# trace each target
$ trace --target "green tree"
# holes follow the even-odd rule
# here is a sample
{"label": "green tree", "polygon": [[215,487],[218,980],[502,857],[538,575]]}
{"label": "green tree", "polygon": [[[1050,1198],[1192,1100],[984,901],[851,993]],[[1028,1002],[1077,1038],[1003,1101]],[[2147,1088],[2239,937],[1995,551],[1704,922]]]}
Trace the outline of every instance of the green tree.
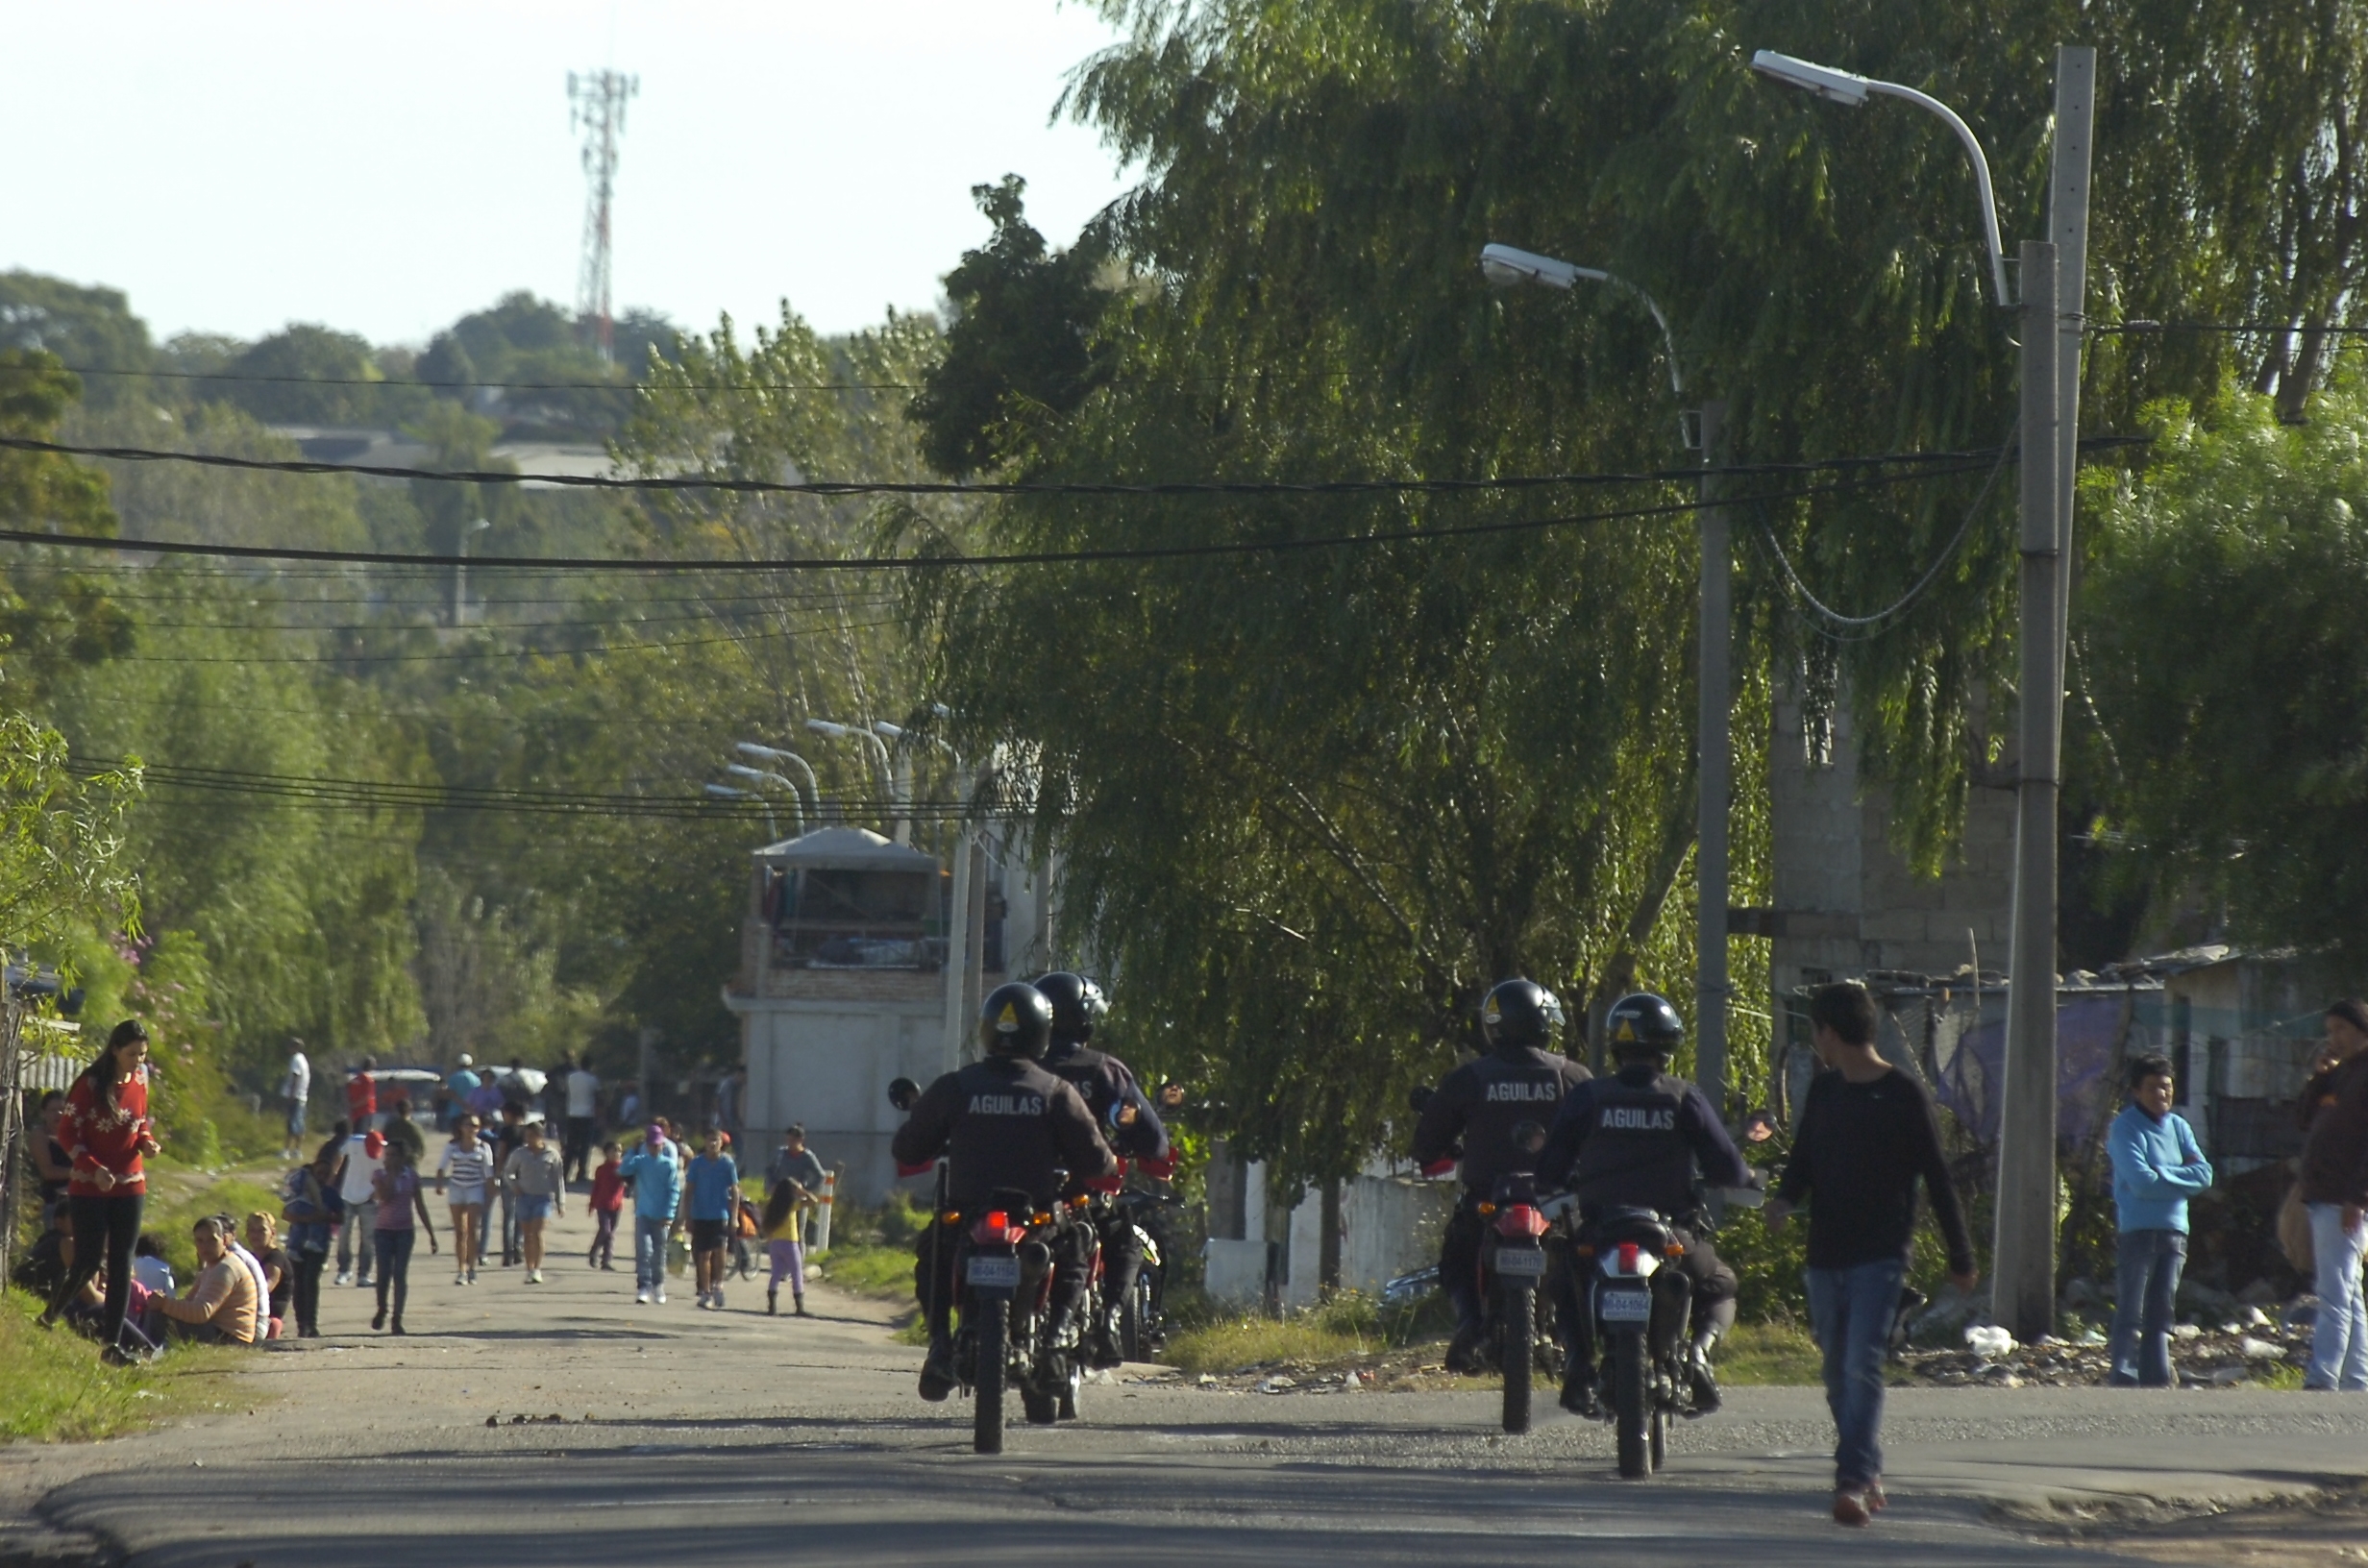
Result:
{"label": "green tree", "polygon": [[370,426],[389,420],[376,387],[384,380],[365,338],[318,325],[293,324],[234,354],[222,367],[221,380],[197,382],[196,396],[230,403],[262,424],[338,427]]}
{"label": "green tree", "polygon": [[[90,370],[88,396],[93,407],[110,409],[144,400],[149,386],[144,374],[152,368],[154,353],[145,323],[131,311],[127,296],[119,290],[77,285],[58,279],[20,270],[0,274],[0,350],[45,351],[61,365]],[[14,373],[0,373],[1,383]]]}
{"label": "green tree", "polygon": [[2368,969],[2368,873],[2358,849],[2368,839],[2368,651],[2358,589],[2368,573],[2368,387],[2347,373],[2316,400],[2307,428],[2281,427],[2279,400],[2234,389],[2206,413],[2169,419],[2147,474],[2091,483],[2095,559],[2079,604],[2076,717],[2092,718],[2086,758],[2106,781],[2099,834],[2123,879],[2156,893],[2158,918],[2185,901],[2224,914],[2234,938],[2253,944],[2329,950],[2344,973]]}

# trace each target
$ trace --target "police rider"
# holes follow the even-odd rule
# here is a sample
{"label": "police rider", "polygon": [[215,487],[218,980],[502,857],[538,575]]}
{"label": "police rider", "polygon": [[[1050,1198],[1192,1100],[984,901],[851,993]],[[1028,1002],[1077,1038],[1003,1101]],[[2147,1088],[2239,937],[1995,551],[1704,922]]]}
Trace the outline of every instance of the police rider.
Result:
{"label": "police rider", "polygon": [[[1025,1190],[1040,1208],[1049,1208],[1064,1196],[1056,1172],[1067,1171],[1073,1183],[1113,1177],[1118,1165],[1078,1091],[1039,1065],[1048,1043],[1052,1010],[1044,995],[1026,983],[1011,982],[995,989],[982,1004],[979,1031],[983,1059],[938,1078],[915,1101],[890,1145],[901,1176],[921,1175],[941,1155],[947,1156],[949,1203],[964,1218],[982,1212],[998,1189]],[[959,1231],[940,1214],[924,1230],[917,1246],[916,1293],[926,1319],[930,1344],[918,1387],[923,1398],[942,1402],[957,1384],[950,1319],[955,1297],[953,1266]],[[1078,1311],[1089,1283],[1090,1250],[1054,1248],[1054,1318]]]}
{"label": "police rider", "polygon": [[[1414,1136],[1414,1159],[1426,1174],[1442,1175],[1454,1164],[1457,1139],[1462,1138],[1461,1200],[1445,1227],[1440,1262],[1441,1280],[1458,1319],[1445,1362],[1453,1372],[1478,1372],[1485,1331],[1479,1260],[1485,1226],[1476,1206],[1489,1199],[1498,1179],[1509,1172],[1535,1170],[1540,1139],[1568,1095],[1591,1080],[1589,1069],[1555,1049],[1565,1016],[1554,994],[1525,978],[1499,982],[1488,994],[1479,1017],[1488,1053],[1456,1067],[1443,1079],[1424,1107]],[[1559,1292],[1568,1293],[1568,1271],[1555,1271]]]}
{"label": "police rider", "polygon": [[[1695,1413],[1710,1413],[1720,1402],[1709,1360],[1711,1347],[1735,1318],[1736,1276],[1698,1232],[1695,1167],[1713,1187],[1753,1186],[1751,1173],[1708,1098],[1693,1085],[1667,1072],[1685,1031],[1665,998],[1640,992],[1622,998],[1606,1014],[1605,1035],[1618,1070],[1610,1078],[1591,1081],[1564,1102],[1537,1165],[1540,1182],[1568,1187],[1579,1200],[1583,1218],[1591,1220],[1611,1207],[1647,1208],[1668,1218],[1684,1250],[1677,1265],[1691,1284],[1693,1337],[1689,1370]],[[1574,1344],[1561,1401],[1566,1408],[1591,1416],[1597,1409],[1591,1325],[1582,1311],[1574,1317]]]}
{"label": "police rider", "polygon": [[[1174,1169],[1165,1127],[1129,1068],[1122,1060],[1088,1046],[1096,1025],[1108,1012],[1106,996],[1097,982],[1069,971],[1052,971],[1033,982],[1051,1006],[1050,1043],[1042,1062],[1047,1070],[1076,1088],[1118,1157],[1136,1161],[1146,1174],[1164,1181]],[[1096,1224],[1101,1251],[1105,1307],[1093,1326],[1092,1365],[1117,1366],[1122,1360],[1118,1324],[1122,1306],[1133,1290],[1145,1258],[1142,1238],[1128,1213],[1114,1207],[1097,1212]]]}

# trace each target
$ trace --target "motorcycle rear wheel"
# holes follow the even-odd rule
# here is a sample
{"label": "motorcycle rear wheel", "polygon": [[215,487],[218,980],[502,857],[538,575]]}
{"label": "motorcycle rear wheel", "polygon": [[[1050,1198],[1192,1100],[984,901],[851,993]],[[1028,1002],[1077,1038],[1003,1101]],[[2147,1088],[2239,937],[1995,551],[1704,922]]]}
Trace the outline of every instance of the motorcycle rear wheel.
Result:
{"label": "motorcycle rear wheel", "polygon": [[1618,1474],[1623,1479],[1643,1479],[1652,1473],[1648,1430],[1648,1370],[1642,1333],[1628,1331],[1616,1334],[1614,1347],[1614,1391]]}
{"label": "motorcycle rear wheel", "polygon": [[1533,1287],[1523,1283],[1501,1283],[1498,1315],[1502,1341],[1500,1360],[1503,1376],[1502,1428],[1507,1433],[1525,1433],[1531,1429],[1533,1355],[1532,1335],[1534,1320]]}
{"label": "motorcycle rear wheel", "polygon": [[1008,1358],[1008,1301],[999,1297],[984,1297],[975,1303],[977,1320],[974,1451],[982,1455],[999,1455],[1003,1446],[1003,1394]]}
{"label": "motorcycle rear wheel", "polygon": [[1147,1269],[1138,1273],[1135,1286],[1122,1305],[1119,1336],[1121,1356],[1124,1360],[1142,1362],[1151,1360],[1152,1349],[1149,1343],[1150,1287]]}
{"label": "motorcycle rear wheel", "polygon": [[1672,1419],[1669,1411],[1656,1404],[1651,1415],[1649,1433],[1649,1455],[1651,1470],[1658,1472],[1666,1466],[1666,1438]]}

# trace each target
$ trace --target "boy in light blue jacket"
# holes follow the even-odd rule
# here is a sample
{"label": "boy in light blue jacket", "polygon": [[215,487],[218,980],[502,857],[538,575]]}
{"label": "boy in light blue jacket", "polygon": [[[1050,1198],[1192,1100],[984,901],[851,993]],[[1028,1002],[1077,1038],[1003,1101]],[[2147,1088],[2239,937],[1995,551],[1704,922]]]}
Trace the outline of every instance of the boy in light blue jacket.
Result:
{"label": "boy in light blue jacket", "polygon": [[2171,1109],[2175,1096],[2172,1063],[2161,1055],[2136,1057],[2129,1066],[2130,1105],[2118,1115],[2108,1132],[2118,1220],[2118,1291],[2109,1342],[2111,1386],[2172,1386],[2174,1382],[2168,1349],[2177,1289],[2188,1247],[2188,1198],[2211,1187],[2214,1176],[2186,1120]]}

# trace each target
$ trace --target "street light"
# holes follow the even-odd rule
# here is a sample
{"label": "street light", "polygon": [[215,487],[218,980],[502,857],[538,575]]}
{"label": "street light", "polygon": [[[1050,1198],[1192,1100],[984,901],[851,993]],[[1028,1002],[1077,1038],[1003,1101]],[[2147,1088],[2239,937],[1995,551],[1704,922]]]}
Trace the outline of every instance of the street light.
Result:
{"label": "street light", "polygon": [[1651,314],[1663,333],[1673,393],[1683,397],[1685,390],[1682,367],[1673,333],[1665,312],[1645,290],[1613,274],[1492,242],[1483,247],[1481,261],[1483,273],[1492,285],[1503,288],[1530,282],[1567,291],[1580,280],[1601,282],[1627,292],[1640,302]]}
{"label": "street light", "polygon": [[789,779],[778,773],[740,764],[727,764],[724,771],[735,776],[746,778],[755,783],[777,785],[787,792],[797,814],[793,837],[802,837],[806,830],[802,801],[797,786]]}
{"label": "street light", "polygon": [[[1723,1117],[1727,1094],[1728,928],[1729,886],[1728,818],[1731,805],[1732,609],[1730,525],[1723,511],[1713,503],[1713,481],[1706,473],[1701,482],[1697,514],[1700,554],[1699,605],[1700,644],[1697,687],[1697,940],[1696,1080]],[[1665,313],[1645,290],[1608,272],[1498,244],[1488,244],[1481,253],[1482,271],[1497,287],[1531,282],[1567,290],[1582,279],[1627,291],[1651,313],[1663,334],[1673,394],[1683,397],[1685,383],[1675,337]],[[1724,403],[1711,400],[1700,409],[1699,443],[1706,469],[1719,440]]]}
{"label": "street light", "polygon": [[892,835],[898,843],[905,843],[910,833],[895,786],[893,766],[889,757],[885,741],[869,728],[810,717],[804,723],[809,731],[834,739],[856,739],[868,743],[874,751],[878,765],[881,784],[892,812]]}
{"label": "street light", "polygon": [[743,755],[794,768],[802,781],[805,813],[819,822],[824,815],[817,777],[810,765],[800,755],[792,751],[745,741],[736,744],[734,749]]}
{"label": "street light", "polygon": [[[2021,245],[2020,476],[2017,821],[2005,1068],[2001,1104],[1992,1292],[1994,1319],[2028,1342],[2055,1328],[2058,813],[2073,486],[2077,462],[2080,329],[2083,321],[2095,51],[2065,45],[2059,49],[2050,240]],[[1957,134],[1974,164],[1998,304],[2010,306],[1987,159],[1968,125],[1950,108],[1918,90],[1761,50],[1752,68],[1774,80],[1849,107],[1876,94],[1902,98],[1938,116]]]}
{"label": "street light", "polygon": [[1989,165],[1979,140],[1965,121],[1944,103],[1912,87],[1862,76],[1763,49],[1752,59],[1752,69],[1773,80],[1805,90],[1822,99],[1851,107],[1862,106],[1870,95],[1891,96],[1912,103],[1938,117],[1951,128],[1970,157],[1977,180],[1985,233],[1998,306],[2010,308],[2013,303],[2008,282]]}
{"label": "street light", "polygon": [[714,783],[706,783],[703,787],[705,794],[712,798],[738,801],[755,800],[762,805],[768,825],[769,839],[777,843],[779,837],[770,799],[758,794]]}

